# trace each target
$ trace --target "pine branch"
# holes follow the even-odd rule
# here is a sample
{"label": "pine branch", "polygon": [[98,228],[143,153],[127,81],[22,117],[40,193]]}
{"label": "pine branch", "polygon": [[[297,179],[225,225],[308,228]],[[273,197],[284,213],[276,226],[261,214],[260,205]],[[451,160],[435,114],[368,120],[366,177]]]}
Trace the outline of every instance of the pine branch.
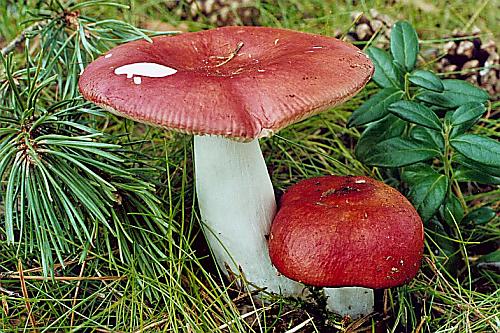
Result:
{"label": "pine branch", "polygon": [[14,39],[10,42],[3,48],[0,51],[3,57],[10,53],[21,44],[26,40],[27,36],[28,35],[32,32],[42,28],[49,22],[47,20],[43,20],[29,26],[25,29]]}

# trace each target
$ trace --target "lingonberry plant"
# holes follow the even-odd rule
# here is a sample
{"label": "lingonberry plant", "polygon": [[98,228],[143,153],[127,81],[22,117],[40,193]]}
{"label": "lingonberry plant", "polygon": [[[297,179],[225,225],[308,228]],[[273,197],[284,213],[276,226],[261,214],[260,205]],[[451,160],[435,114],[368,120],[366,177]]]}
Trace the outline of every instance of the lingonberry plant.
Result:
{"label": "lingonberry plant", "polygon": [[[461,188],[461,183],[474,182],[485,184],[500,184],[500,143],[489,137],[472,133],[472,129],[486,111],[489,96],[486,92],[465,81],[449,79],[440,79],[433,71],[416,68],[419,51],[419,43],[416,31],[408,22],[400,21],[395,24],[391,32],[390,53],[375,47],[370,47],[367,51],[376,68],[373,79],[381,89],[353,113],[349,121],[350,126],[366,126],[357,145],[356,156],[368,165],[393,169],[397,168],[401,179],[409,188],[408,195],[427,225],[445,236],[440,238],[446,240],[447,234],[454,234],[458,223],[480,219],[488,221],[496,215],[490,207],[483,207],[469,212]],[[450,243],[441,245],[449,248]]]}

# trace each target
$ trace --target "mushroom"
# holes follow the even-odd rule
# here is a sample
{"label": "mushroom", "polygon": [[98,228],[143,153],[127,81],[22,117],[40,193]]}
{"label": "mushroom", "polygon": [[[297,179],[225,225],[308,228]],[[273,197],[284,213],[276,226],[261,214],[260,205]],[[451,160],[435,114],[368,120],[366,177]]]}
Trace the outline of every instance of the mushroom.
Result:
{"label": "mushroom", "polygon": [[324,287],[328,297],[327,306],[331,311],[354,318],[370,313],[373,309],[373,289],[395,287],[406,283],[415,276],[419,268],[423,252],[423,224],[417,212],[405,197],[396,190],[383,183],[364,176],[325,176],[302,181],[290,187],[282,197],[280,208],[272,224],[269,241],[269,249],[272,262],[281,273],[291,279],[313,286]]}
{"label": "mushroom", "polygon": [[373,73],[373,66],[369,59],[355,47],[333,38],[281,29],[257,27],[227,27],[169,37],[154,37],[151,42],[140,40],[118,46],[89,65],[81,76],[78,87],[85,98],[114,113],[141,122],[194,135],[194,158],[197,195],[204,233],[219,266],[244,275],[246,280],[271,292],[296,295],[303,286],[279,276],[269,260],[266,236],[276,211],[276,206],[273,188],[258,141],[289,125],[346,101],[362,89]]}

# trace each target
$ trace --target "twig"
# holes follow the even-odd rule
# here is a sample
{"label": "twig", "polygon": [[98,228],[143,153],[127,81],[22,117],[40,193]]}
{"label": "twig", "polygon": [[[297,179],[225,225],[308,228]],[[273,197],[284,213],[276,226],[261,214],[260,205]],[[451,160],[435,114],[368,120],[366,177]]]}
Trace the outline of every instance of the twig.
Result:
{"label": "twig", "polygon": [[[76,304],[77,298],[82,280],[79,280],[77,283],[75,290],[73,299],[72,304],[72,309],[74,309]],[[80,271],[79,275],[80,279],[83,275],[84,270],[86,265],[86,261],[83,261]],[[70,327],[73,327],[75,314],[75,311],[71,311]]]}
{"label": "twig", "polygon": [[481,269],[485,269],[494,270],[500,272],[500,262],[482,262],[477,265],[477,267]]}
{"label": "twig", "polygon": [[384,316],[387,316],[388,310],[388,290],[386,289],[384,289],[383,300],[383,312]]}
{"label": "twig", "polygon": [[9,317],[9,306],[5,297],[2,297],[1,305],[2,307],[3,312],[6,317]]}
{"label": "twig", "polygon": [[26,40],[28,34],[35,30],[37,30],[44,27],[48,22],[44,20],[29,26],[25,29],[14,39],[10,42],[3,48],[2,47],[1,52],[2,56],[5,56],[14,50],[15,48]]}
{"label": "twig", "polygon": [[[54,263],[53,268],[55,270],[59,268],[64,267],[63,268],[73,264],[76,264],[80,262],[80,259],[74,259],[76,260],[72,260],[64,261],[64,265],[59,263]],[[41,267],[35,267],[24,270],[24,273],[29,273],[40,272],[44,269]],[[5,276],[7,276],[13,274],[12,270],[7,272],[1,273],[0,274],[0,279],[1,279]],[[93,260],[97,258],[96,256],[90,256],[85,259],[87,261]],[[108,253],[106,253],[102,255],[108,255]]]}
{"label": "twig", "polygon": [[45,281],[49,280],[64,281],[112,281],[125,280],[127,276],[105,276],[99,277],[91,276],[87,277],[73,276],[57,276],[48,278],[43,276],[22,276],[19,274],[4,274],[0,276],[0,280],[5,279],[21,279],[28,280]]}
{"label": "twig", "polygon": [[150,329],[158,327],[169,321],[168,317],[167,319],[164,319],[157,322],[154,322],[142,328],[135,331],[133,332],[136,333],[140,333],[148,331]]}
{"label": "twig", "polygon": [[22,296],[21,295],[17,293],[6,289],[0,286],[0,293],[6,294],[7,296],[12,297],[18,298],[22,298]]}
{"label": "twig", "polygon": [[22,292],[25,303],[26,311],[27,309],[29,319],[32,327],[34,328],[35,332],[39,332],[36,328],[36,323],[33,315],[28,293],[26,286],[22,264],[22,262],[20,258],[18,261],[18,268]]}
{"label": "twig", "polygon": [[349,324],[346,329],[346,332],[354,333],[359,332],[365,332],[366,328],[359,329],[365,324],[368,323],[371,318],[376,314],[372,313],[371,313],[367,315],[358,319]]}
{"label": "twig", "polygon": [[286,331],[285,333],[293,333],[297,332],[304,327],[310,322],[314,319],[313,318],[309,318],[300,324],[291,329]]}
{"label": "twig", "polygon": [[224,65],[228,63],[230,61],[236,56],[243,46],[245,44],[241,41],[239,42],[238,43],[236,49],[228,56],[226,60],[216,65],[215,67],[219,67]]}
{"label": "twig", "polygon": [[416,333],[420,333],[421,330],[426,321],[427,318],[426,317],[422,317],[422,318],[419,324],[415,330],[414,332]]}
{"label": "twig", "polygon": [[[263,308],[259,308],[247,313],[240,316],[239,319],[241,320],[253,315],[258,315],[258,312],[263,311],[270,309],[270,307],[267,307]],[[236,320],[232,320],[218,327],[218,330],[221,330],[229,328],[229,325],[235,324]]]}
{"label": "twig", "polygon": [[114,331],[113,329],[113,331],[100,328],[95,328],[95,331],[103,333],[125,333],[121,331]]}

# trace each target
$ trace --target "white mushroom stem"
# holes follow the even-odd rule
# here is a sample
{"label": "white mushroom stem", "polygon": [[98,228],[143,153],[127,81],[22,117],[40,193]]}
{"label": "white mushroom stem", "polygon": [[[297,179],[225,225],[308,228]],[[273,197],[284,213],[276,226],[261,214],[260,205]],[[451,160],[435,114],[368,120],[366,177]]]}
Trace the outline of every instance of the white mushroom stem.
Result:
{"label": "white mushroom stem", "polygon": [[327,308],[328,310],[343,316],[348,315],[354,319],[364,316],[374,311],[374,295],[372,289],[357,287],[345,287],[341,288],[325,288],[324,291],[325,295],[328,296],[327,303]]}
{"label": "white mushroom stem", "polygon": [[272,184],[257,140],[247,143],[241,143],[220,137],[210,136],[194,136],[194,154],[197,198],[202,220],[202,229],[219,266],[226,273],[226,265],[237,275],[240,269],[247,281],[259,287],[267,287],[267,291],[289,295],[299,295],[303,289],[302,285],[279,274],[270,261],[266,237],[269,232],[271,223],[276,211],[276,204]]}

